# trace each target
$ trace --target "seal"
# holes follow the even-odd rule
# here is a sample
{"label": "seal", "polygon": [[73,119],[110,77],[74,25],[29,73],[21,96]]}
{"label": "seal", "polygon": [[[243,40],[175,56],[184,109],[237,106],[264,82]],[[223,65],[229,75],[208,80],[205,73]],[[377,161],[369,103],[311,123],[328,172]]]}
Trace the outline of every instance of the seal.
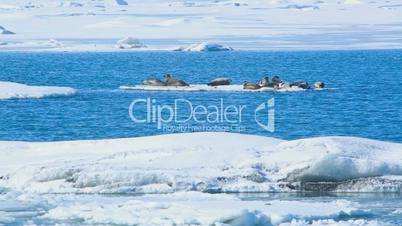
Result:
{"label": "seal", "polygon": [[321,81],[317,81],[316,83],[315,81],[314,87],[317,89],[323,89],[325,87],[325,83]]}
{"label": "seal", "polygon": [[310,87],[308,83],[309,82],[303,81],[297,81],[290,83],[290,87],[298,87],[304,89],[309,89]]}
{"label": "seal", "polygon": [[220,77],[221,78],[217,78],[211,81],[206,85],[210,86],[217,86],[230,85],[232,81],[230,78]]}
{"label": "seal", "polygon": [[265,77],[257,84],[261,87],[269,87],[273,88],[275,86],[274,84],[269,82],[269,77],[267,76]]}
{"label": "seal", "polygon": [[187,83],[182,80],[179,80],[174,78],[169,74],[165,74],[167,75],[164,75],[166,85],[169,86],[190,86]]}
{"label": "seal", "polygon": [[245,81],[243,85],[243,89],[252,90],[256,90],[261,88],[262,87],[257,84],[252,83]]}
{"label": "seal", "polygon": [[279,78],[281,77],[277,76],[273,76],[272,81],[272,82],[274,85],[278,85],[284,82]]}
{"label": "seal", "polygon": [[155,86],[166,86],[166,83],[160,80],[161,79],[153,78],[148,78],[144,80],[143,79],[143,83],[144,85]]}

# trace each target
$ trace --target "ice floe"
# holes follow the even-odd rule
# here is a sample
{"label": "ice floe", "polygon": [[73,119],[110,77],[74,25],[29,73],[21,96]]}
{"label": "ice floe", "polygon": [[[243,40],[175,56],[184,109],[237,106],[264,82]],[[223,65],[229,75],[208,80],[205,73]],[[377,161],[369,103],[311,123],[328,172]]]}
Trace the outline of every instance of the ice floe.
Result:
{"label": "ice floe", "polygon": [[130,37],[126,37],[128,38],[124,38],[118,41],[117,40],[116,47],[122,49],[127,49],[142,48],[146,47],[139,39]]}
{"label": "ice floe", "polygon": [[353,217],[369,213],[359,210],[357,204],[342,200],[327,202],[313,202],[283,201],[277,200],[268,202],[260,201],[242,201],[231,196],[223,194],[204,194],[197,192],[180,192],[175,194],[163,195],[149,195],[138,197],[128,197],[124,199],[79,200],[73,201],[50,210],[40,218],[62,221],[82,221],[88,224],[112,224],[135,225],[237,225],[279,225],[283,223],[290,222],[294,219],[308,221],[313,221],[335,219],[348,216]]}
{"label": "ice floe", "polygon": [[12,82],[0,81],[0,100],[5,99],[9,99],[32,98],[40,98],[52,96],[64,96],[73,95],[76,91],[75,89],[67,87],[44,86],[31,86],[23,84],[17,83]]}
{"label": "ice floe", "polygon": [[231,47],[216,43],[206,42],[201,42],[203,43],[199,43],[193,44],[187,47],[181,47],[177,49],[174,50],[176,51],[180,51],[199,52],[204,52],[223,51],[232,51],[233,49]]}
{"label": "ice floe", "polygon": [[11,224],[21,223],[21,219],[30,219],[38,225],[52,225],[56,222],[62,225],[83,225],[198,225],[208,225],[221,226],[225,225],[242,226],[271,226],[276,225],[280,226],[329,225],[345,226],[360,225],[385,225],[378,221],[369,219],[377,213],[366,208],[361,204],[343,199],[338,199],[330,201],[322,201],[274,200],[245,200],[229,194],[211,194],[196,192],[178,192],[171,194],[153,194],[137,196],[113,195],[90,195],[50,194],[20,193],[10,192],[0,194],[0,224]]}
{"label": "ice floe", "polygon": [[123,90],[131,90],[154,91],[173,91],[196,92],[216,91],[237,92],[279,92],[304,91],[306,90],[298,87],[293,87],[280,89],[276,89],[267,87],[260,88],[262,89],[254,90],[244,89],[242,85],[231,85],[215,86],[211,86],[200,84],[191,84],[188,86],[153,86],[145,85],[123,86],[118,87]]}
{"label": "ice floe", "polygon": [[[223,192],[265,192],[296,191],[301,190],[398,192],[402,192],[402,155],[402,144],[383,142],[360,138],[346,137],[326,137],[286,141],[267,137],[225,133],[193,133],[189,134],[177,134],[148,137],[107,140],[36,143],[22,142],[0,142],[0,152],[4,154],[0,161],[0,187],[26,192],[55,193],[165,193],[181,191]],[[375,184],[374,190],[371,184]]]}

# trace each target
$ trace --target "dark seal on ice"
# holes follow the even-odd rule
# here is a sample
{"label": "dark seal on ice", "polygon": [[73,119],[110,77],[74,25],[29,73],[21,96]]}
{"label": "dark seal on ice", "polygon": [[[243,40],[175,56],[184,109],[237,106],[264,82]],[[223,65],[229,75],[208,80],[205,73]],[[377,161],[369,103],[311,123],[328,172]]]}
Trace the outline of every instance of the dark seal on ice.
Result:
{"label": "dark seal on ice", "polygon": [[315,81],[314,87],[317,89],[323,89],[325,87],[325,83],[321,81],[317,81],[316,83]]}
{"label": "dark seal on ice", "polygon": [[161,79],[153,78],[150,78],[143,80],[143,84],[145,85],[154,86],[166,86],[166,83],[160,80]]}
{"label": "dark seal on ice", "polygon": [[305,81],[296,81],[291,83],[290,82],[290,87],[298,87],[304,89],[308,89],[310,88],[309,84]]}
{"label": "dark seal on ice", "polygon": [[190,86],[187,83],[182,80],[179,80],[174,78],[169,74],[167,74],[163,77],[165,78],[165,82],[167,86]]}
{"label": "dark seal on ice", "polygon": [[206,85],[210,86],[217,86],[230,85],[232,81],[230,78],[220,77],[222,78],[217,78],[211,81]]}
{"label": "dark seal on ice", "polygon": [[249,82],[245,81],[247,82],[244,82],[243,87],[243,89],[252,90],[257,90],[261,88],[262,87],[257,84]]}

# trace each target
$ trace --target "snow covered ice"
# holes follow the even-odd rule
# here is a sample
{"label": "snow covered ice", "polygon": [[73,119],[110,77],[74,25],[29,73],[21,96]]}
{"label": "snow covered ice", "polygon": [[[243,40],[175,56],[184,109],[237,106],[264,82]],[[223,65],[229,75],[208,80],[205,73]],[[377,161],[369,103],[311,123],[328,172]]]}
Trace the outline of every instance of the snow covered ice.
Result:
{"label": "snow covered ice", "polygon": [[201,42],[203,43],[198,43],[191,45],[187,47],[181,47],[175,50],[178,51],[183,51],[198,52],[202,52],[225,51],[231,51],[233,50],[231,47],[222,45],[222,44],[215,43]]}
{"label": "snow covered ice", "polygon": [[292,221],[289,219],[296,218],[307,220],[317,220],[338,218],[341,215],[357,216],[363,214],[370,215],[360,210],[356,204],[345,201],[306,203],[294,201],[273,201],[268,203],[259,201],[242,201],[231,196],[222,194],[204,194],[196,192],[179,192],[179,193],[164,195],[148,195],[137,198],[130,198],[127,200],[113,200],[112,202],[86,201],[87,202],[76,201],[60,207],[51,210],[42,218],[60,219],[67,220],[82,219],[86,222],[96,224],[109,223],[114,223],[130,225],[145,225],[149,224],[156,225],[218,225],[222,224],[237,225],[279,225],[282,223]]}
{"label": "snow covered ice", "polygon": [[[147,137],[104,140],[74,141],[33,143],[0,141],[0,149],[3,154],[0,160],[0,199],[4,200],[0,207],[0,223],[12,222],[21,215],[34,215],[44,222],[78,222],[94,225],[100,224],[149,225],[304,225],[384,225],[379,221],[367,219],[375,213],[357,203],[341,199],[329,201],[297,201],[275,199],[270,201],[254,200],[242,200],[230,194],[209,194],[204,192],[289,192],[296,191],[292,186],[293,181],[326,181],[339,182],[340,189],[362,192],[371,191],[372,187],[348,182],[355,179],[366,181],[376,181],[376,192],[401,192],[402,170],[401,144],[390,143],[351,137],[329,137],[305,139],[289,141],[259,136],[224,133],[190,133]],[[30,211],[28,212],[1,211],[11,206]],[[136,196],[117,195],[116,194],[148,194]],[[390,186],[394,186],[394,190],[389,190]]]}
{"label": "snow covered ice", "polygon": [[43,86],[31,86],[23,84],[17,83],[12,82],[0,81],[0,99],[8,99],[31,98],[40,98],[52,96],[67,96],[72,95],[77,91],[72,88],[66,87]]}
{"label": "snow covered ice", "polygon": [[[401,48],[401,30],[399,25],[402,18],[400,0],[382,0],[376,1],[362,0],[320,1],[302,0],[268,1],[255,0],[247,1],[206,1],[202,0],[184,1],[167,1],[101,0],[96,1],[86,0],[77,1],[47,0],[2,0],[0,4],[0,25],[16,35],[0,35],[0,41],[9,44],[0,46],[0,50],[37,50],[41,42],[51,39],[59,40],[63,45],[56,48],[47,48],[53,51],[117,51],[116,42],[124,37],[137,37],[149,47],[140,50],[172,50],[181,47],[187,48],[195,43],[222,43],[236,50],[287,49],[356,49]],[[200,50],[202,46],[198,45],[188,49]]]}
{"label": "snow covered ice", "polygon": [[117,48],[124,49],[142,48],[143,48],[147,47],[139,40],[140,39],[129,37],[122,39],[117,42],[116,45]]}
{"label": "snow covered ice", "polygon": [[0,186],[23,192],[58,193],[159,193],[182,191],[222,192],[265,192],[296,191],[305,188],[299,183],[330,182],[335,184],[326,190],[335,191],[367,191],[392,192],[401,192],[402,158],[400,154],[402,145],[359,138],[345,137],[325,137],[287,141],[258,136],[224,133],[191,133],[189,134],[163,135],[159,136],[109,140],[56,142],[40,143],[18,142],[0,142],[0,151],[6,154],[0,160],[0,169],[1,175]]}
{"label": "snow covered ice", "polygon": [[[307,90],[295,86],[287,88],[277,89],[272,88],[268,87],[263,87],[259,89],[255,90],[244,89],[242,85],[230,85],[214,86],[210,86],[203,84],[191,84],[188,86],[158,86],[140,85],[128,86],[126,85],[118,87],[123,90],[131,90],[154,91],[172,91],[195,92],[220,92],[218,91],[225,92],[292,92],[305,91]],[[319,89],[322,90],[329,90],[327,89]]]}

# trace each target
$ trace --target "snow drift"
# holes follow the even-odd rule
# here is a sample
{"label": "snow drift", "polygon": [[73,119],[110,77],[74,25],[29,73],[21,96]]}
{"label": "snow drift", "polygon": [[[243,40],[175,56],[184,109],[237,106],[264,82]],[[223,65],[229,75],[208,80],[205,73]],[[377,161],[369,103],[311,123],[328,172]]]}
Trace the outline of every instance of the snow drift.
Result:
{"label": "snow drift", "polygon": [[182,191],[222,192],[274,192],[305,190],[310,187],[333,191],[371,191],[402,192],[402,144],[391,143],[351,137],[327,137],[287,141],[266,137],[225,133],[190,133],[136,138],[105,140],[38,143],[20,142],[0,142],[0,152],[5,156],[0,159],[0,186],[24,192],[57,193],[163,193]]}
{"label": "snow drift", "polygon": [[0,81],[0,100],[4,99],[8,99],[31,98],[40,98],[52,96],[65,96],[72,95],[76,92],[75,89],[67,87],[44,86],[30,86],[18,83],[10,82]]}

